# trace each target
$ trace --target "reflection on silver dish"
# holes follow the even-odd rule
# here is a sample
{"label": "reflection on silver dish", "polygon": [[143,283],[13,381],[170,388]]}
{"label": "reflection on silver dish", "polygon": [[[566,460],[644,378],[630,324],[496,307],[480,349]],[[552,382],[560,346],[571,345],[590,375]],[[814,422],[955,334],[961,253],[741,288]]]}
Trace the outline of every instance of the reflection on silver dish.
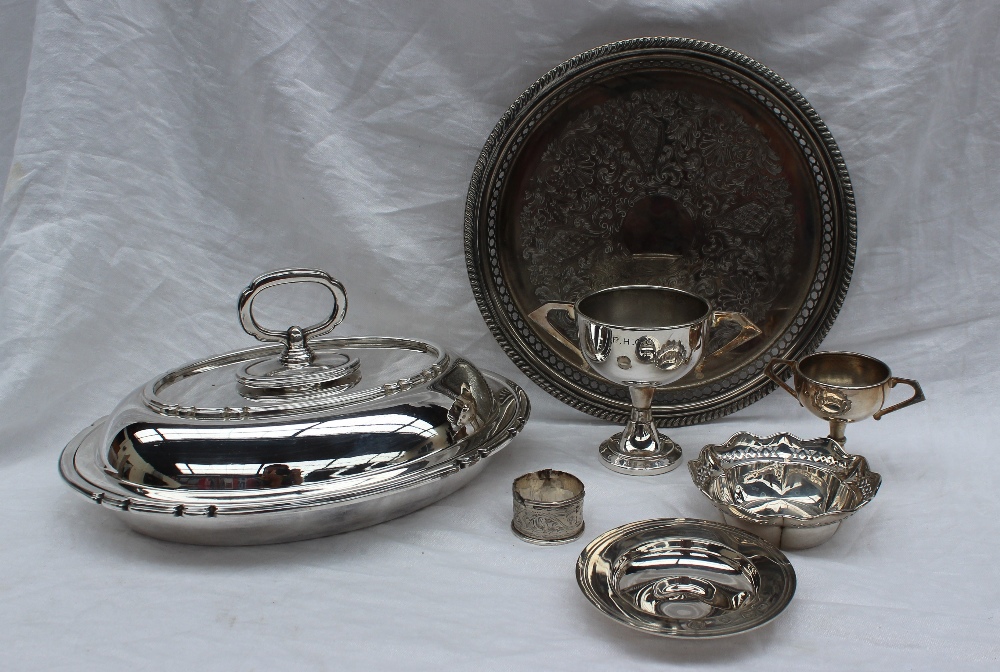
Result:
{"label": "reflection on silver dish", "polygon": [[726,522],[754,533],[785,550],[805,549],[821,544],[834,535],[843,520],[868,503],[876,494],[881,482],[880,474],[870,471],[864,457],[846,454],[836,441],[826,437],[804,441],[786,433],[763,438],[747,433],[737,433],[726,444],[705,446],[698,458],[687,463],[695,484],[721,512]]}
{"label": "reflection on silver dish", "polygon": [[577,581],[586,597],[607,616],[634,629],[662,636],[682,638],[709,638],[738,634],[763,625],[779,614],[793,597],[796,583],[794,570],[782,553],[754,535],[722,524],[692,519],[658,519],[630,523],[605,533],[587,545],[577,562]]}

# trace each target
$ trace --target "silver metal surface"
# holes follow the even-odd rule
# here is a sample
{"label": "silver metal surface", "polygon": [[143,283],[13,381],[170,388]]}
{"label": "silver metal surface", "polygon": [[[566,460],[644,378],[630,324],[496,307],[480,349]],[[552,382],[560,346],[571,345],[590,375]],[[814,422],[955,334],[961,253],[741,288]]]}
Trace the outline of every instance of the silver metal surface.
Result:
{"label": "silver metal surface", "polygon": [[802,440],[789,434],[761,437],[748,433],[738,433],[723,445],[705,445],[697,459],[689,461],[688,466],[694,483],[720,512],[727,523],[750,531],[784,550],[796,550],[814,547],[830,539],[844,520],[870,502],[882,484],[880,475],[870,470],[864,457],[847,454],[837,442],[829,438]]}
{"label": "silver metal surface", "polygon": [[703,361],[711,329],[723,321],[730,320],[739,324],[740,330],[709,356],[715,357],[760,334],[761,330],[739,313],[715,312],[705,299],[685,291],[660,286],[625,286],[609,288],[584,296],[573,305],[555,302],[544,305],[538,310],[547,313],[554,305],[564,308],[576,320],[579,346],[567,342],[567,346],[595,373],[605,380],[628,387],[632,408],[624,430],[602,443],[598,451],[605,466],[617,472],[633,475],[654,475],[668,472],[678,466],[682,451],[676,443],[657,432],[651,409],[656,388],[673,382],[691,373],[697,373]]}
{"label": "silver metal surface", "polygon": [[[112,513],[136,532],[170,541],[208,545],[245,545],[278,543],[331,535],[369,526],[413,512],[456,491],[477,475],[491,456],[506,446],[522,427],[529,414],[529,399],[516,384],[488,372],[483,373],[493,396],[493,417],[480,429],[446,449],[421,459],[383,464],[351,474],[347,468],[337,476],[321,469],[319,480],[293,485],[265,482],[270,478],[288,480],[288,473],[301,468],[286,453],[287,468],[265,474],[266,465],[253,464],[254,475],[233,477],[234,486],[258,478],[257,488],[221,490],[176,489],[138,485],[105,466],[106,418],[92,424],[65,447],[60,460],[60,474],[74,489]],[[364,427],[355,427],[355,445],[342,446],[345,455],[364,447]],[[375,437],[387,431],[376,414],[368,421]],[[252,469],[239,459],[229,464],[235,471]],[[392,419],[396,432],[407,427]],[[222,472],[222,464],[211,469]]]}
{"label": "silver metal surface", "polygon": [[753,534],[719,523],[691,519],[667,518],[630,523],[606,532],[588,544],[578,559],[576,574],[578,583],[585,596],[603,613],[617,622],[643,632],[673,638],[710,638],[738,634],[761,626],[775,618],[787,605],[795,592],[796,578],[792,566],[779,550]]}
{"label": "silver metal surface", "polygon": [[[81,492],[127,514],[124,519],[139,531],[166,539],[205,544],[256,544],[307,538],[377,523],[427,504],[465,482],[451,475],[475,465],[507,443],[528,417],[528,400],[517,386],[495,376],[486,377],[470,363],[424,341],[378,337],[315,339],[311,337],[335,327],[346,311],[346,295],[341,284],[320,271],[294,269],[262,275],[244,291],[239,304],[241,321],[254,336],[282,343],[207,358],[168,372],[129,394],[100,426],[66,449],[61,464],[64,477]],[[336,303],[329,319],[315,327],[268,331],[251,316],[254,296],[271,285],[318,281],[333,292]]]}
{"label": "silver metal surface", "polygon": [[[765,368],[765,374],[800,402],[808,411],[830,423],[830,437],[842,445],[846,443],[844,432],[846,424],[872,417],[877,420],[889,413],[926,400],[918,381],[893,376],[888,366],[876,358],[861,354],[848,352],[817,352],[797,361],[774,358]],[[912,388],[912,397],[883,409],[891,390],[900,383]],[[786,384],[777,371],[778,367],[789,367],[793,374],[794,389]]]}
{"label": "silver metal surface", "polygon": [[565,472],[548,469],[522,475],[514,480],[512,487],[513,497],[513,516],[511,526],[513,533],[524,541],[539,545],[556,545],[568,543],[579,538],[585,529],[583,515],[584,485],[577,477]]}
{"label": "silver metal surface", "polygon": [[[577,341],[575,321],[559,308],[536,320],[539,308],[554,301],[570,302],[606,287],[644,284],[677,287],[706,298],[718,310],[743,313],[763,330],[762,336],[710,361],[700,370],[657,389],[650,411],[659,426],[679,426],[710,420],[744,407],[773,389],[762,368],[773,357],[796,358],[813,351],[833,323],[845,296],[853,268],[856,243],[854,198],[843,158],[822,119],[792,86],[760,63],[719,45],[684,38],[650,37],[604,45],[563,62],[539,79],[512,104],[488,137],[472,175],[465,212],[466,263],[473,291],[486,323],[511,359],[542,388],[574,407],[613,422],[625,423],[633,408],[627,389],[594,374],[568,345]],[[725,342],[736,328],[725,327],[714,338]]]}

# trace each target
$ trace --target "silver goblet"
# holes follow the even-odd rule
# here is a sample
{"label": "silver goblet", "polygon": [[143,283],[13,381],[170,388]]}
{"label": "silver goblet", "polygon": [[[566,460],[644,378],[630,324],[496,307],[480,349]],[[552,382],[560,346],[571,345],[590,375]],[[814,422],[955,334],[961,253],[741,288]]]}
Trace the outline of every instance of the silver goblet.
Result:
{"label": "silver goblet", "polygon": [[[717,356],[760,334],[760,329],[741,313],[714,311],[707,300],[683,290],[658,286],[634,285],[607,288],[585,296],[574,304],[555,302],[546,304],[532,313],[531,318],[564,344],[580,354],[583,361],[593,372],[607,380],[628,387],[632,406],[630,417],[624,429],[601,444],[599,451],[605,466],[615,471],[635,475],[653,475],[671,471],[679,464],[681,449],[675,442],[657,432],[651,409],[656,388],[675,382],[700,366],[711,328],[726,320],[738,323],[742,330],[732,339],[709,356]],[[546,315],[553,309],[565,309],[576,322],[579,336],[578,348],[549,324]]]}

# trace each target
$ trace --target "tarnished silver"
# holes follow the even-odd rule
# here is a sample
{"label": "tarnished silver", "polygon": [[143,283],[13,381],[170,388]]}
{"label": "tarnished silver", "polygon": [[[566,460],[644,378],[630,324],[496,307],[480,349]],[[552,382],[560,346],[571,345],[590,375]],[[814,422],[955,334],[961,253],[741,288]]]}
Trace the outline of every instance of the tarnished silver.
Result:
{"label": "tarnished silver", "polygon": [[578,559],[576,572],[578,584],[586,597],[603,613],[617,622],[643,632],[673,638],[714,638],[742,633],[764,625],[780,614],[794,595],[796,584],[795,572],[784,554],[767,542],[748,532],[724,524],[692,519],[668,518],[633,522],[606,532],[589,543]]}
{"label": "tarnished silver", "polygon": [[541,545],[556,545],[568,543],[579,538],[585,527],[583,516],[584,485],[577,477],[565,472],[549,469],[545,469],[523,475],[514,480],[512,487],[513,497],[513,516],[511,526],[513,533],[525,542]]}
{"label": "tarnished silver", "polygon": [[735,322],[741,328],[709,356],[718,357],[762,332],[742,314],[712,310],[709,303],[699,296],[673,288],[653,286],[626,286],[604,289],[581,298],[574,304],[551,302],[540,307],[531,317],[543,324],[546,314],[555,308],[565,309],[576,322],[579,344],[573,344],[556,331],[551,332],[582,360],[589,369],[605,380],[628,387],[632,408],[624,430],[602,443],[599,450],[603,465],[617,472],[635,475],[652,475],[668,472],[678,466],[682,451],[676,443],[657,432],[651,409],[656,388],[671,383],[693,372],[697,373],[702,365],[711,329],[726,321]]}
{"label": "tarnished silver", "polygon": [[830,539],[844,520],[870,502],[882,484],[880,475],[870,470],[864,457],[847,454],[837,442],[829,438],[802,440],[789,434],[759,437],[749,433],[737,433],[723,445],[705,445],[697,459],[688,462],[689,471],[695,484],[720,512],[725,522],[751,532],[784,550],[796,550],[814,547]]}
{"label": "tarnished silver", "polygon": [[[167,540],[217,545],[274,543],[327,535],[378,523],[424,507],[460,487],[519,431],[529,414],[528,399],[516,385],[424,341],[381,337],[314,339],[309,336],[335,324],[346,308],[346,297],[337,297],[333,317],[318,329],[306,329],[301,344],[312,361],[281,361],[290,347],[287,342],[212,357],[176,369],[135,390],[106,418],[82,433],[64,449],[60,472],[74,488],[116,513],[135,530]],[[249,313],[254,292],[285,278],[317,278],[325,285],[329,276],[295,270],[261,276],[245,293],[240,303],[241,317]],[[245,372],[270,371],[276,382],[250,387]],[[267,336],[284,341],[281,331]]]}
{"label": "tarnished silver", "polygon": [[[830,423],[830,437],[842,445],[846,443],[845,430],[846,424],[872,417],[877,420],[889,413],[926,400],[918,381],[893,376],[888,366],[876,358],[861,354],[848,352],[818,352],[796,361],[776,358],[770,361],[765,369],[765,374],[800,402],[808,411]],[[891,390],[900,383],[912,388],[912,397],[883,409]],[[789,367],[793,374],[794,389],[785,382],[777,371],[777,367]]]}
{"label": "tarnished silver", "polygon": [[[465,214],[465,251],[471,285],[484,319],[507,354],[534,382],[569,405],[613,422],[624,423],[633,409],[628,390],[594,374],[566,344],[577,342],[576,324],[563,309],[551,310],[540,320],[529,317],[551,301],[571,301],[609,286],[654,285],[677,287],[704,297],[718,310],[744,314],[764,331],[761,337],[705,362],[704,368],[657,389],[650,411],[659,426],[679,426],[710,420],[743,407],[774,389],[762,370],[771,358],[798,358],[814,350],[830,328],[846,294],[854,263],[856,240],[854,199],[843,158],[822,119],[794,88],[760,63],[720,45],[685,38],[649,37],[603,45],[560,64],[538,80],[513,103],[488,137],[471,178]],[[709,353],[730,338],[736,327],[727,324],[707,345]]]}

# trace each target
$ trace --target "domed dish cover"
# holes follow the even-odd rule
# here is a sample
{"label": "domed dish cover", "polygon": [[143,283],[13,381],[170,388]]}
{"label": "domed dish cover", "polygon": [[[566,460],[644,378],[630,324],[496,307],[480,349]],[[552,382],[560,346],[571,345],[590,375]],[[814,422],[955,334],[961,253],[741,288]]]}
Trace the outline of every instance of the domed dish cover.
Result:
{"label": "domed dish cover", "polygon": [[[347,299],[343,285],[321,270],[291,269],[261,275],[240,295],[239,314],[245,330],[260,340],[279,343],[209,358],[173,370],[132,392],[106,420],[83,432],[65,449],[60,468],[69,483],[88,496],[126,515],[125,521],[140,532],[167,539],[202,544],[256,544],[309,538],[374,524],[418,509],[457,489],[477,470],[469,469],[503,446],[518,432],[528,415],[528,398],[512,383],[488,373],[428,342],[387,337],[316,338],[335,328],[346,315]],[[330,291],[335,302],[328,320],[310,327],[276,331],[260,326],[253,314],[253,299],[268,286],[302,282],[318,283]]]}
{"label": "domed dish cover", "polygon": [[688,466],[694,483],[722,514],[725,522],[752,532],[785,550],[805,549],[821,544],[834,535],[841,522],[871,501],[879,489],[881,476],[870,470],[864,457],[847,454],[836,441],[829,438],[802,440],[790,434],[777,434],[764,438],[748,433],[738,433],[723,445],[705,445],[697,459],[689,461]]}

